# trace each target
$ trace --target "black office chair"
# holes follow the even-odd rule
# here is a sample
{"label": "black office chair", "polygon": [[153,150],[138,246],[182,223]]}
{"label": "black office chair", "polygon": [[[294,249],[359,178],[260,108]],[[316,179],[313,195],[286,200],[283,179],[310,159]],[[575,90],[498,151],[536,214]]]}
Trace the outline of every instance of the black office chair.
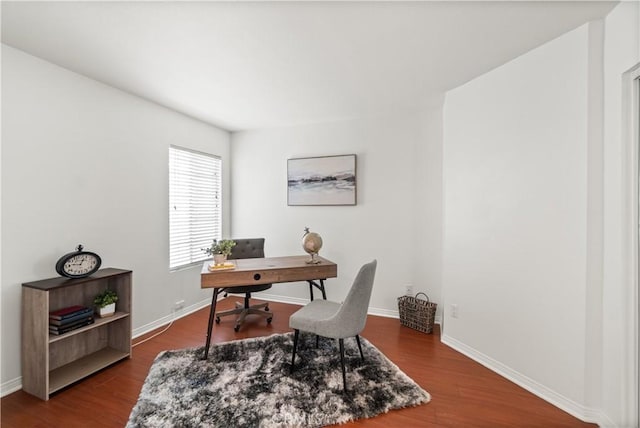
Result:
{"label": "black office chair", "polygon": [[[231,315],[239,314],[234,329],[237,332],[247,315],[252,314],[263,316],[267,319],[267,323],[271,323],[273,315],[269,310],[268,303],[264,303],[255,305],[250,305],[251,293],[263,291],[271,288],[273,284],[260,284],[225,288],[225,297],[229,294],[244,294],[244,304],[236,303],[236,308],[216,313],[215,323],[220,324],[220,317]],[[256,238],[254,239],[235,239],[236,245],[233,247],[232,252],[228,259],[264,258],[264,238]]]}

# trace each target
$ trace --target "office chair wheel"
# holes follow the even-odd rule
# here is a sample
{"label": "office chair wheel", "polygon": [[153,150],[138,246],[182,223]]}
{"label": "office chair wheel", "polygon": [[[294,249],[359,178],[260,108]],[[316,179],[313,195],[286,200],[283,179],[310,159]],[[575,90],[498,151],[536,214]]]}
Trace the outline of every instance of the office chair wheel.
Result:
{"label": "office chair wheel", "polygon": [[266,306],[265,307],[265,311],[267,311],[268,313],[269,309],[268,305]]}
{"label": "office chair wheel", "polygon": [[237,325],[234,327],[234,331],[237,332],[239,331],[240,327],[241,326]]}
{"label": "office chair wheel", "polygon": [[268,317],[270,318],[267,318],[267,323],[270,324],[271,324],[272,320],[272,317]]}
{"label": "office chair wheel", "polygon": [[217,323],[215,324],[220,324],[221,320],[220,317],[216,317],[215,322]]}

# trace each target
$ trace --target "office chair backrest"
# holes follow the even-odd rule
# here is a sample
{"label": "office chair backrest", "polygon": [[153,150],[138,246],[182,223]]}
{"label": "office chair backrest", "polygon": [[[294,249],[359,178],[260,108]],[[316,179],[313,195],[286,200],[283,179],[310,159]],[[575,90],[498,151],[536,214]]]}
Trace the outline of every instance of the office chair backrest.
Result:
{"label": "office chair backrest", "polygon": [[236,245],[232,248],[232,252],[228,257],[228,259],[264,258],[264,248],[265,238],[254,238],[252,239],[234,239]]}

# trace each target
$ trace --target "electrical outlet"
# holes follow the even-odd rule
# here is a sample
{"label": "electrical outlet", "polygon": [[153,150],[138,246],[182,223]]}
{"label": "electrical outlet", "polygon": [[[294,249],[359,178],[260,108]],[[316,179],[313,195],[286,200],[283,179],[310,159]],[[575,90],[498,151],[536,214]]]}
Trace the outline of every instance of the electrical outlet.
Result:
{"label": "electrical outlet", "polygon": [[459,309],[457,304],[451,304],[451,314],[452,318],[458,318],[459,314]]}
{"label": "electrical outlet", "polygon": [[406,285],[406,288],[405,295],[413,295],[413,285]]}
{"label": "electrical outlet", "polygon": [[176,301],[174,305],[174,310],[179,310],[183,308],[184,306],[185,301],[183,300],[178,300],[180,301]]}

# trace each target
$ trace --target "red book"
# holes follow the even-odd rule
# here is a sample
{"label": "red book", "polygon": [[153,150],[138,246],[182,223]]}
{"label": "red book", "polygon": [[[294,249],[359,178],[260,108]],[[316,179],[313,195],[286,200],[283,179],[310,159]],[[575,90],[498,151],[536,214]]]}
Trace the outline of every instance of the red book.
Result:
{"label": "red book", "polygon": [[79,313],[86,312],[90,309],[79,305],[69,307],[50,312],[50,318],[60,320],[66,318],[71,317]]}
{"label": "red book", "polygon": [[62,319],[57,319],[50,317],[49,322],[50,325],[59,326],[65,326],[82,319],[85,319],[93,316],[93,310],[89,309],[88,310],[77,313],[77,315],[70,316],[66,316]]}

